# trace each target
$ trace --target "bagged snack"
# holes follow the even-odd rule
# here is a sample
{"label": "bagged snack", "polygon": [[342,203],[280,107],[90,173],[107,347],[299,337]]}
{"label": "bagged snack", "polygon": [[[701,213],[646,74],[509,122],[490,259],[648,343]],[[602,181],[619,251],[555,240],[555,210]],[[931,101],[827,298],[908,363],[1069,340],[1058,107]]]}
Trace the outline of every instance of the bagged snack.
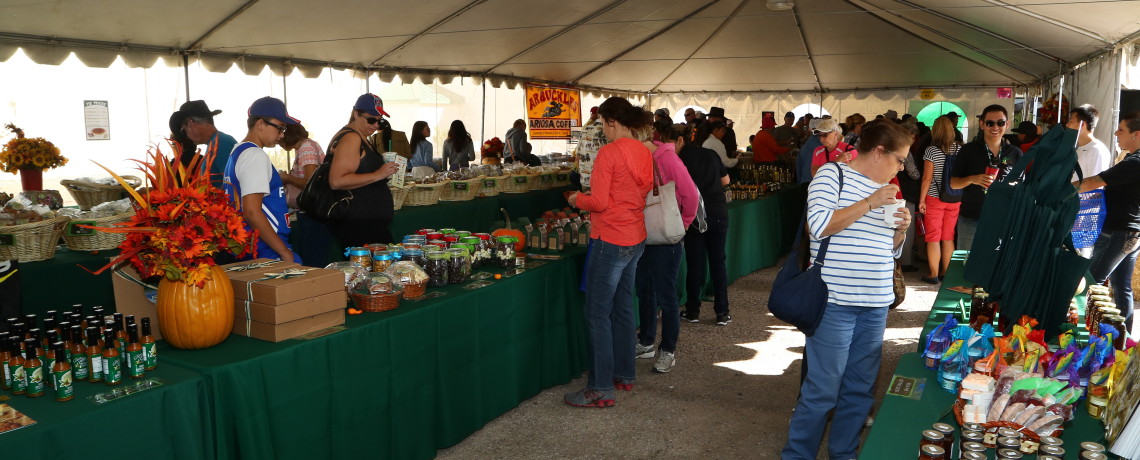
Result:
{"label": "bagged snack", "polygon": [[939,367],[938,378],[942,388],[952,393],[957,393],[960,382],[969,371],[969,361],[963,339],[953,340],[950,346],[943,355]]}
{"label": "bagged snack", "polygon": [[993,402],[988,413],[987,420],[992,421],[997,421],[1001,419],[1001,417],[1009,403],[1011,396],[1008,394],[1000,394]]}
{"label": "bagged snack", "polygon": [[1045,411],[1045,415],[1054,415],[1061,416],[1064,421],[1071,420],[1073,416],[1073,409],[1071,405],[1057,403],[1048,406]]}
{"label": "bagged snack", "polygon": [[[1027,404],[1023,402],[1012,403],[1003,411],[1001,415],[997,420],[1006,421],[1013,421],[1016,416],[1026,409]],[[1011,396],[1011,402],[1013,399]]]}
{"label": "bagged snack", "polygon": [[1053,355],[1046,368],[1045,375],[1060,380],[1069,380],[1069,375],[1068,370],[1072,363],[1074,358],[1079,351],[1075,344],[1070,344]]}
{"label": "bagged snack", "polygon": [[1060,331],[1058,338],[1059,348],[1064,349],[1075,343],[1076,339],[1076,331],[1077,325],[1069,323],[1064,323],[1059,327]]}
{"label": "bagged snack", "polygon": [[1056,415],[1045,415],[1025,428],[1041,436],[1047,436],[1057,430],[1065,420],[1061,417]]}
{"label": "bagged snack", "polygon": [[951,331],[957,327],[957,320],[951,315],[947,313],[945,321],[934,328],[928,335],[925,350],[923,354],[925,367],[932,370],[937,370],[939,362],[950,345],[952,338]]}
{"label": "bagged snack", "polygon": [[1002,357],[1008,348],[1008,341],[1004,338],[993,338],[993,349],[986,358],[981,359],[974,364],[974,370],[977,372],[992,375],[999,375],[1005,364]]}

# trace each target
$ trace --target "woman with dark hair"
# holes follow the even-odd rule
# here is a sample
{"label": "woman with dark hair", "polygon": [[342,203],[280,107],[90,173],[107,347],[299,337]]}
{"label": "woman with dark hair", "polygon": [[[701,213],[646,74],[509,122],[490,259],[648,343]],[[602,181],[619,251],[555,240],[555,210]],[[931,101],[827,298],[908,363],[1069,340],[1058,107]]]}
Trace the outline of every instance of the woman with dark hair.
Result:
{"label": "woman with dark hair", "polygon": [[331,189],[352,191],[353,197],[348,218],[330,223],[330,229],[341,245],[348,247],[376,243],[392,243],[393,239],[388,227],[394,214],[394,207],[391,192],[388,186],[388,177],[400,173],[398,163],[386,163],[383,157],[367,139],[378,127],[381,117],[388,115],[380,98],[372,94],[366,94],[359,97],[350,115],[349,123],[336,133],[327,150],[326,161],[331,161],[329,180]]}
{"label": "woman with dark hair", "polygon": [[[637,267],[636,278],[636,290],[639,300],[640,326],[635,354],[639,358],[654,358],[658,308],[661,312],[661,343],[653,370],[660,373],[668,373],[676,363],[675,355],[680,325],[676,285],[678,269],[683,251],[683,242],[679,241],[674,244],[647,245]],[[685,146],[685,124],[673,125],[667,117],[655,122],[653,126],[656,136],[661,141],[643,142],[646,147],[652,149],[655,163],[658,185],[674,182],[676,198],[684,225],[688,227],[696,217],[700,194],[685,166],[675,152]]]}
{"label": "woman with dark hair", "polygon": [[828,448],[830,458],[855,458],[861,430],[874,401],[873,386],[879,371],[887,312],[894,299],[892,279],[895,258],[899,256],[911,218],[909,210],[895,205],[898,186],[888,183],[904,166],[914,136],[900,125],[888,122],[865,128],[858,144],[859,156],[847,163],[831,162],[820,168],[808,187],[807,218],[811,257],[815,257],[824,239],[830,237],[821,275],[829,290],[827,304],[817,331],[807,339],[805,352],[810,365],[790,422],[788,438],[780,457],[785,460],[816,459],[829,414],[833,410]]}
{"label": "woman with dark hair", "polygon": [[699,322],[701,303],[701,294],[707,273],[711,275],[714,297],[714,308],[717,326],[725,326],[731,322],[727,292],[726,245],[729,219],[724,188],[729,182],[727,168],[717,152],[703,145],[724,145],[709,134],[720,128],[708,129],[712,125],[723,124],[723,122],[705,122],[700,124],[695,134],[684,136],[694,138],[693,143],[687,143],[679,152],[679,156],[704,200],[707,229],[703,230],[689,225],[684,239],[685,257],[687,269],[685,309],[679,314],[682,319],[691,323]]}
{"label": "woman with dark hair", "polygon": [[[311,138],[309,133],[301,123],[292,126],[285,132],[279,145],[283,150],[295,150],[295,158],[289,171],[278,171],[286,190],[286,200],[290,209],[294,210],[298,208],[297,197],[317,168],[325,160],[325,154],[321,146]],[[327,226],[303,212],[297,212],[293,230],[290,234],[290,243],[293,249],[307,265],[317,267],[325,267],[330,261],[329,252],[333,242],[333,238]]]}
{"label": "woman with dark hair", "polygon": [[436,165],[433,158],[433,147],[431,143],[428,139],[430,135],[430,128],[426,121],[416,121],[413,126],[410,143],[413,154],[408,166],[409,168],[422,167],[429,167],[436,171],[441,170]]}
{"label": "woman with dark hair", "polygon": [[926,231],[924,238],[926,244],[930,276],[922,278],[925,283],[936,284],[944,277],[955,247],[955,234],[961,199],[950,202],[944,201],[941,195],[943,188],[944,169],[949,158],[957,155],[960,145],[955,140],[955,129],[950,117],[940,116],[935,121],[931,136],[931,145],[927,147],[923,159],[923,171],[921,189],[922,194],[917,209],[923,216],[923,224]]}
{"label": "woman with dark hair", "polygon": [[613,407],[615,388],[631,391],[636,375],[634,350],[636,343],[632,301],[637,265],[644,249],[646,234],[644,219],[645,197],[652,187],[652,157],[649,151],[635,136],[634,132],[649,126],[651,114],[642,108],[633,106],[624,98],[610,97],[598,107],[605,136],[612,141],[600,149],[592,170],[590,193],[571,193],[567,198],[571,205],[591,213],[591,242],[585,270],[586,297],[584,311],[590,347],[589,375],[586,388],[564,396],[564,403],[581,407]]}
{"label": "woman with dark hair", "polygon": [[451,171],[455,171],[460,169],[469,167],[470,162],[475,159],[473,141],[461,120],[455,120],[451,123],[447,137],[443,145],[443,151],[444,169]]}

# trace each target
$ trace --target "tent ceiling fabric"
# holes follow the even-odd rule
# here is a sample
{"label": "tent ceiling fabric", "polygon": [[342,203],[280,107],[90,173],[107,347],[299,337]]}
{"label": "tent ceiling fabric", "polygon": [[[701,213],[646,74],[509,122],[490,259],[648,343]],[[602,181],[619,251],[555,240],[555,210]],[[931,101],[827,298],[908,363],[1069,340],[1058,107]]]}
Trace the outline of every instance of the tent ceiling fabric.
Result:
{"label": "tent ceiling fabric", "polygon": [[152,65],[158,56],[175,63],[184,51],[211,70],[227,70],[234,61],[247,73],[259,72],[267,66],[280,75],[298,66],[306,77],[327,66],[423,76],[448,73],[485,76],[489,82],[548,81],[625,91],[648,92],[711,91],[821,91],[884,88],[1025,85],[1110,47],[1140,30],[1140,0],[797,0],[793,11],[768,11],[763,0],[598,0],[558,1],[466,0],[419,2],[413,8],[401,1],[332,0],[320,3],[303,0],[200,0],[193,3],[144,0],[0,0],[0,61],[10,57],[13,46],[19,46],[38,63],[57,64],[73,50],[87,66],[106,67],[121,53],[131,66]]}

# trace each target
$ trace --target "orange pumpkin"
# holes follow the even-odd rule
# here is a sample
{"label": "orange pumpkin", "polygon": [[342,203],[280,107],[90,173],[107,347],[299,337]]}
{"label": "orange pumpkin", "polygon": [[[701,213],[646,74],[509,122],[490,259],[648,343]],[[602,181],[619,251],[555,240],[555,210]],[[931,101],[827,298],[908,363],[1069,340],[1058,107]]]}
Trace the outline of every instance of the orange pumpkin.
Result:
{"label": "orange pumpkin", "polygon": [[158,285],[157,316],[160,331],[165,341],[178,348],[187,349],[196,349],[207,348],[222,342],[231,334],[234,321],[234,297],[232,287],[225,270],[218,266],[212,266],[209,279],[201,289],[187,283],[162,279]]}
{"label": "orange pumpkin", "polygon": [[517,229],[512,228],[511,220],[504,208],[499,209],[505,217],[506,224],[504,228],[497,229],[492,232],[492,236],[496,238],[500,236],[509,236],[517,238],[515,243],[516,251],[523,251],[526,246],[526,238],[522,231]]}

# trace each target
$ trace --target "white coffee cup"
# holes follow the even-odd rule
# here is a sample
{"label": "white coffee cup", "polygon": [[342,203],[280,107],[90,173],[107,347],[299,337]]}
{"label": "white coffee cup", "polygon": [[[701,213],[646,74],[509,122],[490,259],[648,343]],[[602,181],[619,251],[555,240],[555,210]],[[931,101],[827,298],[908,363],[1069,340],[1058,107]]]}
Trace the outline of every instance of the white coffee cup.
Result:
{"label": "white coffee cup", "polygon": [[895,217],[895,213],[904,212],[902,211],[906,206],[905,200],[896,199],[893,203],[888,203],[882,207],[884,214],[884,221],[887,226],[891,228],[897,228],[900,222],[899,218]]}

